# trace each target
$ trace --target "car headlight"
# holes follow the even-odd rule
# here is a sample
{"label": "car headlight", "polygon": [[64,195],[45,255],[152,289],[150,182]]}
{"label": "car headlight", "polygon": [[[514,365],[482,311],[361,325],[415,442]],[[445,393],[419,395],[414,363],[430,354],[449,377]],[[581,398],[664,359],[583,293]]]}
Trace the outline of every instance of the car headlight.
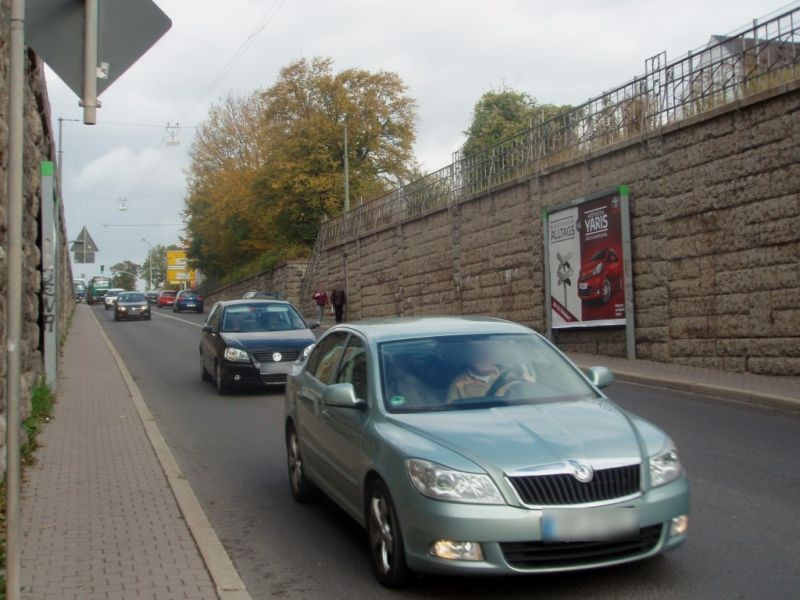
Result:
{"label": "car headlight", "polygon": [[118,309],[121,311],[125,311],[128,309],[124,306],[118,306]]}
{"label": "car headlight", "polygon": [[310,353],[313,349],[315,345],[316,344],[311,344],[304,348],[300,358],[301,361],[305,361],[308,357]]}
{"label": "car headlight", "polygon": [[229,361],[240,362],[247,362],[250,360],[248,354],[244,351],[240,349],[232,347],[226,347],[224,354],[224,358]]}
{"label": "car headlight", "polygon": [[663,451],[649,459],[650,476],[652,485],[654,487],[665,484],[679,477],[682,471],[681,464],[678,457],[677,451],[674,446],[670,445]]}
{"label": "car headlight", "polygon": [[491,478],[487,475],[457,471],[432,462],[418,459],[407,459],[406,465],[409,476],[414,486],[422,495],[435,499],[455,502],[483,504],[505,504],[504,500]]}
{"label": "car headlight", "polygon": [[602,273],[604,267],[603,263],[599,263],[592,271],[592,275],[598,275]]}

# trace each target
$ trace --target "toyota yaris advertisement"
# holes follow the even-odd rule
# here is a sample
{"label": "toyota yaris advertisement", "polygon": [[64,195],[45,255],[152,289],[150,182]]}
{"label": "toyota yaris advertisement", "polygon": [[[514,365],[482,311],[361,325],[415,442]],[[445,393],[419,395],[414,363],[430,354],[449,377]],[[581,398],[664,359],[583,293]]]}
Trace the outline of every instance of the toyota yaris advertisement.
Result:
{"label": "toyota yaris advertisement", "polygon": [[622,244],[622,205],[619,191],[614,192],[564,209],[551,212],[548,216],[551,324],[553,328],[619,325],[625,325],[624,278]]}

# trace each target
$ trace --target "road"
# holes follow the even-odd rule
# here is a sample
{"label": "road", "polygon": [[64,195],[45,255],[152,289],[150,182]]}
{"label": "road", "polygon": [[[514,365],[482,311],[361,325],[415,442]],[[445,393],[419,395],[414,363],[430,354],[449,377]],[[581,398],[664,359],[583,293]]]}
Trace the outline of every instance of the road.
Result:
{"label": "road", "polygon": [[363,530],[326,498],[301,507],[291,499],[286,473],[282,417],[284,400],[281,393],[250,393],[221,397],[200,379],[198,344],[203,315],[156,310],[151,322],[113,322],[112,313],[94,306],[96,316],[131,371],[166,440],[254,599],[273,597],[342,599],[363,598],[588,598],[800,598],[800,519],[796,518],[800,500],[800,414],[760,408],[662,389],[617,382],[608,389],[612,400],[665,428],[676,442],[693,487],[690,540],[675,552],[640,563],[592,572],[499,579],[425,577],[400,593],[386,591],[372,578]]}

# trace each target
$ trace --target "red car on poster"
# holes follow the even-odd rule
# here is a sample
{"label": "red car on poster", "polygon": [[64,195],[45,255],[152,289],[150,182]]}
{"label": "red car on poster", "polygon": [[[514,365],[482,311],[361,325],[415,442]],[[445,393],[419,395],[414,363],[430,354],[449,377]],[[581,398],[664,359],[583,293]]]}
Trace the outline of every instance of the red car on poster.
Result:
{"label": "red car on poster", "polygon": [[588,261],[582,263],[578,283],[578,295],[584,301],[595,301],[605,305],[611,298],[614,292],[622,289],[622,282],[623,268],[617,252],[613,248],[606,247],[592,254]]}

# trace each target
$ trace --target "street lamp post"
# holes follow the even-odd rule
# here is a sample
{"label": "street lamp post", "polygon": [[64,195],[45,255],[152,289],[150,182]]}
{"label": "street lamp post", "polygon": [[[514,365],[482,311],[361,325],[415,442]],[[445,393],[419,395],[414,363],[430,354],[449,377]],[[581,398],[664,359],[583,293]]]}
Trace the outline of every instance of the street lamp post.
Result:
{"label": "street lamp post", "polygon": [[148,264],[149,268],[148,283],[148,291],[152,290],[152,243],[148,240],[142,236],[142,241],[148,244]]}

